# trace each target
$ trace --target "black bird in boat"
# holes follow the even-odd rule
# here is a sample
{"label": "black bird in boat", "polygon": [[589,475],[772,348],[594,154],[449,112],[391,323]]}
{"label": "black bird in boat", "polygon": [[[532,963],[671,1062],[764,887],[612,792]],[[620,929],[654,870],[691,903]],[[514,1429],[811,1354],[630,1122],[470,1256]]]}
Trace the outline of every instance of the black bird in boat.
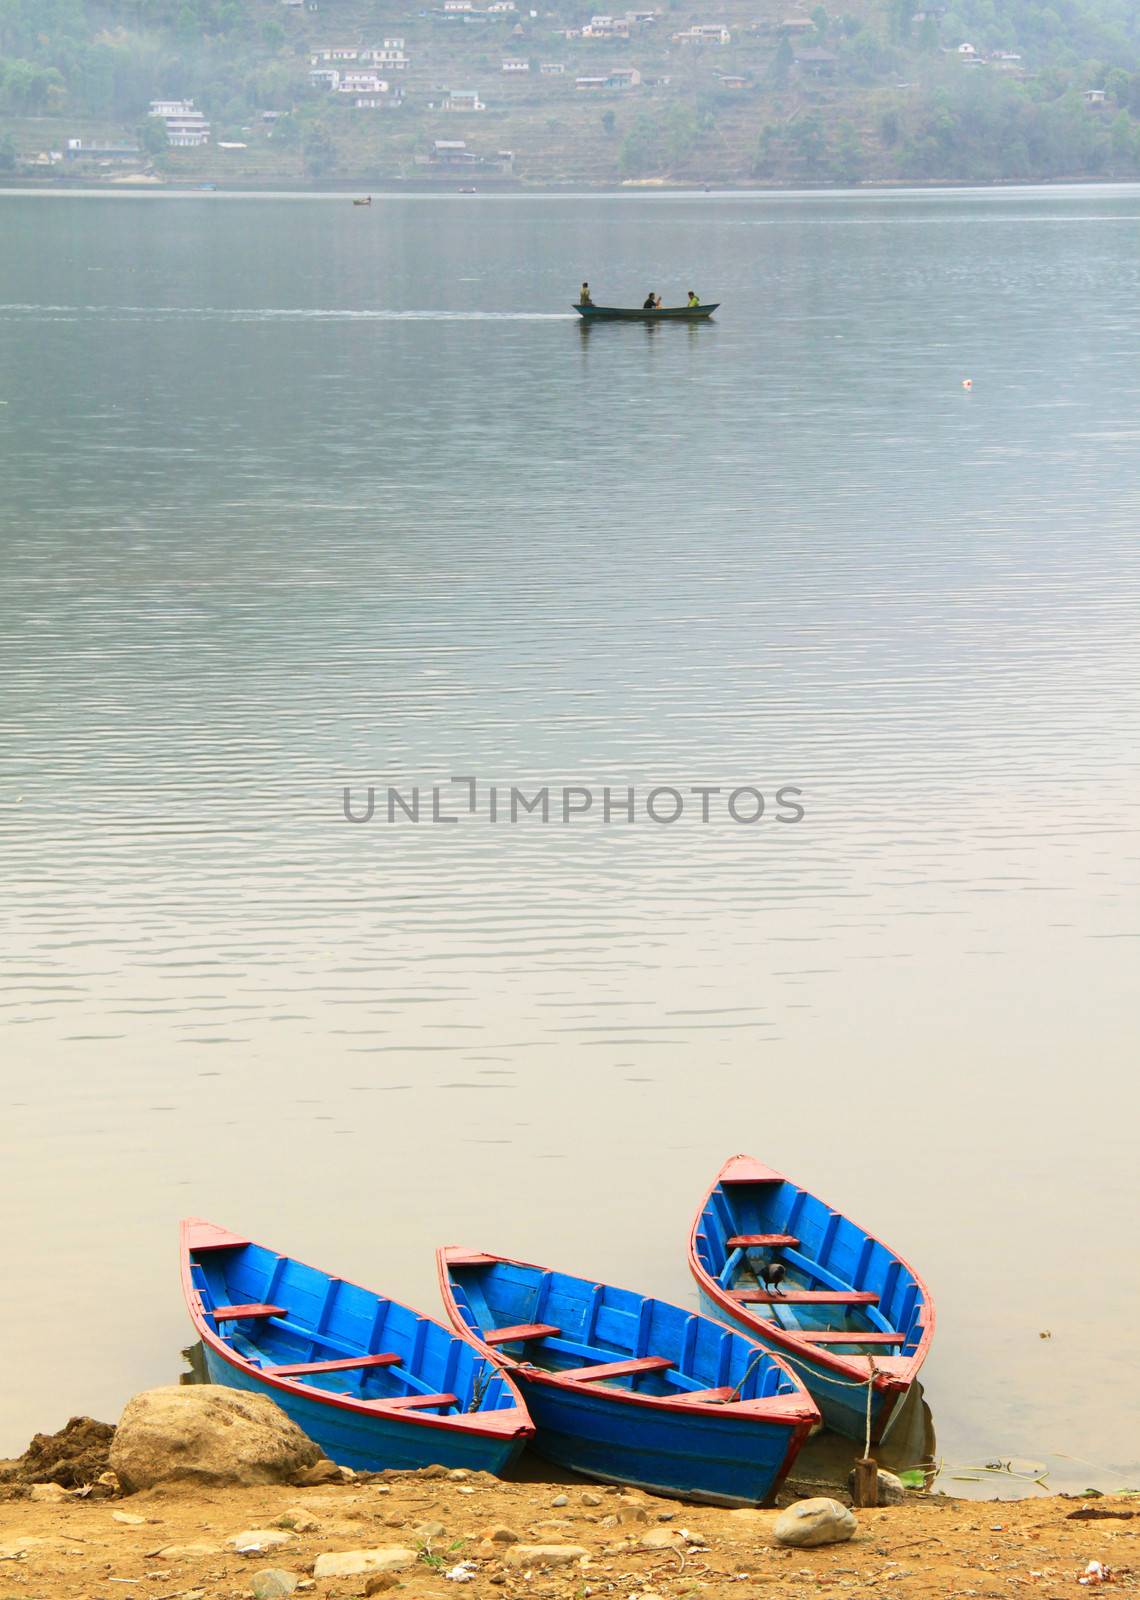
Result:
{"label": "black bird in boat", "polygon": [[759,1277],[765,1288],[770,1292],[779,1293],[779,1285],[786,1276],[786,1268],[780,1263],[765,1262],[759,1268]]}

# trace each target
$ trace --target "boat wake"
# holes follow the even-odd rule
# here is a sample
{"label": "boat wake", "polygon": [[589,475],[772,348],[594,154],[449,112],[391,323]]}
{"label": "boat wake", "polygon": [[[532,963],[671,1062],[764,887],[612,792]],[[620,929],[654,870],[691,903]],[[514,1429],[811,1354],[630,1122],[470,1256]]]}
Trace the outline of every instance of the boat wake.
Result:
{"label": "boat wake", "polygon": [[168,322],[177,320],[254,322],[307,321],[497,321],[574,321],[574,313],[476,311],[359,309],[337,308],[234,308],[212,307],[65,306],[15,303],[0,305],[0,317],[83,315],[111,320],[152,321]]}

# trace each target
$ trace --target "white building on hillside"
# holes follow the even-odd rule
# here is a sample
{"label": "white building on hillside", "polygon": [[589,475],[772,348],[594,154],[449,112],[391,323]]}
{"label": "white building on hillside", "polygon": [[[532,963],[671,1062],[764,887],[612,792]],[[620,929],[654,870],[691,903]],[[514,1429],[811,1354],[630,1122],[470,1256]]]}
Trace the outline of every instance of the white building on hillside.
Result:
{"label": "white building on hillside", "polygon": [[337,89],[339,94],[384,94],[388,92],[388,84],[376,72],[370,71],[353,70],[341,73]]}
{"label": "white building on hillside", "polygon": [[361,62],[371,63],[387,71],[406,71],[410,65],[410,58],[405,51],[405,42],[403,38],[385,38],[381,46],[361,51]]}
{"label": "white building on hillside", "polygon": [[155,100],[150,103],[149,115],[164,121],[169,145],[173,148],[195,148],[210,143],[210,125],[203,113],[196,109],[193,100]]}
{"label": "white building on hillside", "polygon": [[720,24],[698,24],[685,31],[673,35],[673,41],[681,43],[710,43],[724,45],[731,43],[731,34],[728,28]]}

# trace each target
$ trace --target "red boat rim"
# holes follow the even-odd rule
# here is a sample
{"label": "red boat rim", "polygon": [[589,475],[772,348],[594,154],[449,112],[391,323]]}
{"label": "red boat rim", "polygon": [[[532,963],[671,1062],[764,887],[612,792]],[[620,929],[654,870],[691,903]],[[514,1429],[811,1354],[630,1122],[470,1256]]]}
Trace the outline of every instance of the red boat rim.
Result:
{"label": "red boat rim", "polygon": [[[737,1327],[742,1322],[756,1324],[761,1319],[750,1317],[746,1308],[734,1302],[702,1265],[697,1254],[697,1236],[702,1216],[714,1191],[725,1181],[749,1182],[748,1173],[788,1181],[785,1175],[765,1166],[747,1154],[737,1154],[725,1162],[702,1199],[691,1226],[688,1250],[690,1269],[700,1288]],[[923,1296],[922,1311],[926,1313],[921,1340],[911,1356],[875,1357],[875,1388],[885,1394],[894,1393],[897,1399],[911,1386],[926,1358],[935,1328],[935,1310],[926,1284],[905,1259],[868,1232],[867,1237],[882,1245],[912,1276]],[[771,1322],[763,1321],[764,1343],[770,1337],[781,1347],[803,1359],[810,1356],[811,1364],[823,1368],[848,1381],[866,1383],[868,1369],[866,1356],[842,1357],[804,1340]],[[741,1176],[733,1178],[730,1169],[738,1167]]]}
{"label": "red boat rim", "polygon": [[[493,1347],[485,1344],[462,1323],[449,1279],[448,1268],[454,1258],[457,1263],[476,1254],[493,1261],[545,1270],[540,1265],[488,1252],[472,1252],[456,1245],[438,1248],[436,1255],[441,1294],[453,1329],[460,1332],[507,1372],[524,1372],[526,1380],[561,1388],[569,1387],[560,1374],[514,1360]],[[794,1442],[801,1440],[822,1421],[819,1411],[801,1379],[776,1352],[765,1350],[773,1361],[797,1386],[799,1394],[790,1396],[775,1396],[753,1402],[739,1402],[739,1414],[761,1419],[770,1415],[774,1421],[798,1422],[804,1431],[797,1428]],[[723,1405],[676,1400],[669,1396],[645,1395],[622,1389],[607,1389],[607,1395],[622,1402],[689,1414],[724,1413]],[[740,1328],[728,1328],[729,1332],[740,1333]]]}
{"label": "red boat rim", "polygon": [[[231,1348],[208,1326],[199,1291],[193,1285],[190,1270],[191,1250],[203,1248],[219,1248],[252,1242],[199,1218],[188,1218],[180,1223],[180,1268],[184,1296],[194,1327],[202,1342],[236,1370],[251,1374],[259,1384],[288,1393],[298,1393],[353,1413],[376,1418],[388,1415],[380,1406],[292,1380],[278,1379],[256,1368]],[[392,1417],[415,1426],[457,1429],[491,1439],[506,1435],[531,1438],[535,1430],[516,1385],[505,1368],[499,1368],[514,1397],[515,1407],[494,1412],[441,1416],[401,1411],[391,1413]],[[427,1322],[436,1321],[413,1307],[406,1307]],[[464,1341],[485,1353],[482,1346],[469,1337]],[[344,1279],[351,1287],[364,1288]],[[455,1330],[443,1328],[451,1336]]]}

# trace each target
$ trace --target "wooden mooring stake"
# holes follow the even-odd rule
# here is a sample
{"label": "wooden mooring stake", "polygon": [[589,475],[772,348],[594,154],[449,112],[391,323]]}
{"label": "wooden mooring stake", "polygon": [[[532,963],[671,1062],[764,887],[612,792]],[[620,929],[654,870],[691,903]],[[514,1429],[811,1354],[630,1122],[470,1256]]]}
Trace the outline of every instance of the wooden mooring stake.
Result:
{"label": "wooden mooring stake", "polygon": [[878,1468],[876,1460],[868,1456],[855,1461],[854,1468],[853,1504],[857,1508],[872,1508],[878,1505]]}

